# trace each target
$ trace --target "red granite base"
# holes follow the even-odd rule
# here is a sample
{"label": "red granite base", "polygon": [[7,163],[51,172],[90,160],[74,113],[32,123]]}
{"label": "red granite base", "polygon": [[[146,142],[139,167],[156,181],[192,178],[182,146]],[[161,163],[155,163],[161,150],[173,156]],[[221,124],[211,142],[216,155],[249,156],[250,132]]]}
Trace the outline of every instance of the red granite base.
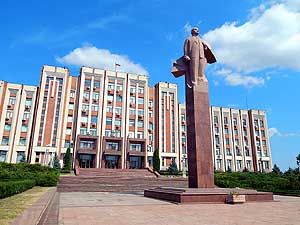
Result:
{"label": "red granite base", "polygon": [[179,203],[225,203],[228,195],[231,193],[235,193],[241,195],[245,195],[246,202],[250,202],[257,201],[255,202],[266,201],[273,201],[273,193],[267,192],[258,192],[255,190],[242,189],[232,188],[234,189],[226,188],[155,188],[153,189],[144,190],[144,196],[147,197]]}

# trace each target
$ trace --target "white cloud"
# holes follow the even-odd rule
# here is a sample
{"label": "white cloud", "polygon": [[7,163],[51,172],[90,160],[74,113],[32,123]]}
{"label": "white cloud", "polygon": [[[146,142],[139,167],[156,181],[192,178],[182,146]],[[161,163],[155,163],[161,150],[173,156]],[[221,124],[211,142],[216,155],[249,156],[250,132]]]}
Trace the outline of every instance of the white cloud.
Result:
{"label": "white cloud", "polygon": [[183,28],[186,33],[190,34],[193,27],[188,21],[184,26]]}
{"label": "white cloud", "polygon": [[282,137],[300,137],[300,132],[296,133],[298,132],[292,133],[283,133],[279,132],[279,130],[277,128],[273,127],[274,128],[269,128],[269,136],[271,137],[276,135]]}
{"label": "white cloud", "polygon": [[260,77],[256,77],[247,75],[243,75],[241,74],[225,68],[223,68],[223,69],[215,71],[215,74],[221,76],[224,80],[227,85],[232,86],[244,86],[250,88],[256,86],[260,86],[264,85],[265,81],[264,78]]}
{"label": "white cloud", "polygon": [[274,128],[269,128],[268,130],[270,138],[271,137],[275,135],[281,136],[279,135],[281,135],[277,128],[273,127]]}
{"label": "white cloud", "polygon": [[267,5],[262,5],[252,10],[249,21],[242,24],[235,22],[226,23],[220,27],[205,34],[203,38],[209,42],[213,47],[218,61],[224,65],[239,72],[248,73],[258,71],[269,68],[287,68],[296,70],[300,70],[300,0],[286,0]]}
{"label": "white cloud", "polygon": [[126,21],[129,18],[125,15],[119,14],[115,14],[111,15],[108,15],[110,16],[100,18],[91,23],[87,25],[89,27],[87,28],[96,29],[103,29],[107,28],[112,24]]}
{"label": "white cloud", "polygon": [[72,51],[66,55],[55,59],[60,63],[78,66],[87,66],[91,67],[104,69],[109,70],[113,70],[116,62],[122,66],[117,70],[121,71],[139,74],[144,74],[144,75],[148,74],[147,70],[143,68],[140,64],[132,62],[126,55],[120,55],[111,53],[108,49],[99,49],[94,46],[82,46],[84,47],[77,48]]}

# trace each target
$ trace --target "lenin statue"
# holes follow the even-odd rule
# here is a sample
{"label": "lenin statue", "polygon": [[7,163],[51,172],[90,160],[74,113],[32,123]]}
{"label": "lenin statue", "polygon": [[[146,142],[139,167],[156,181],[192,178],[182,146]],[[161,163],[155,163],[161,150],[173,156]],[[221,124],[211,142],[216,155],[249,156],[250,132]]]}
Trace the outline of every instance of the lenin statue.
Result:
{"label": "lenin statue", "polygon": [[207,63],[212,63],[216,62],[216,59],[212,52],[211,48],[207,42],[199,37],[199,29],[195,26],[191,31],[191,36],[186,39],[184,43],[184,56],[175,61],[173,64],[172,72],[175,77],[178,77],[184,74],[186,75],[186,85],[190,88],[196,85],[201,81],[207,81],[204,72]]}

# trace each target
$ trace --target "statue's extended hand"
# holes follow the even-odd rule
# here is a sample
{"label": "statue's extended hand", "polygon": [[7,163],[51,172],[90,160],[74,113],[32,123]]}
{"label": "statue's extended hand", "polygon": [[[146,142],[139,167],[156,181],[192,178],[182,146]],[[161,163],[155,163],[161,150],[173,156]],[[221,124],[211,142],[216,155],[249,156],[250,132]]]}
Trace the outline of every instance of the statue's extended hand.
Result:
{"label": "statue's extended hand", "polygon": [[185,61],[190,61],[191,60],[189,56],[185,55],[184,58]]}

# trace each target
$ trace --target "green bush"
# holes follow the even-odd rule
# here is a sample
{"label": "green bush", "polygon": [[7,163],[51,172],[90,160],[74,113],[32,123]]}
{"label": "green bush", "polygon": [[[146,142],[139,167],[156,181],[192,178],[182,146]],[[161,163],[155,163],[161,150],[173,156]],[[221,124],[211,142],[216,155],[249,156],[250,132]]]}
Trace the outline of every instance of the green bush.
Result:
{"label": "green bush", "polygon": [[215,174],[215,184],[220,187],[227,188],[233,188],[237,187],[242,188],[255,189],[259,191],[266,191],[278,193],[286,193],[291,194],[291,193],[300,195],[300,174],[292,174],[286,173],[288,174],[270,173],[263,173],[243,172],[245,173],[237,172],[222,172]]}
{"label": "green bush", "polygon": [[70,171],[71,169],[71,159],[70,148],[67,148],[67,149],[64,159],[64,165],[63,170],[66,171]]}
{"label": "green bush", "polygon": [[35,186],[35,180],[20,180],[16,181],[1,181],[0,184],[0,198],[3,198],[11,196],[15,194],[20,193]]}
{"label": "green bush", "polygon": [[17,163],[19,164],[1,163],[0,164],[0,180],[32,180],[36,181],[36,185],[43,186],[56,186],[57,183],[59,178],[59,171],[55,169],[49,168],[48,167],[37,164]]}
{"label": "green bush", "polygon": [[160,165],[159,150],[157,149],[156,148],[153,154],[153,167],[154,171],[157,171],[157,173],[160,169]]}

